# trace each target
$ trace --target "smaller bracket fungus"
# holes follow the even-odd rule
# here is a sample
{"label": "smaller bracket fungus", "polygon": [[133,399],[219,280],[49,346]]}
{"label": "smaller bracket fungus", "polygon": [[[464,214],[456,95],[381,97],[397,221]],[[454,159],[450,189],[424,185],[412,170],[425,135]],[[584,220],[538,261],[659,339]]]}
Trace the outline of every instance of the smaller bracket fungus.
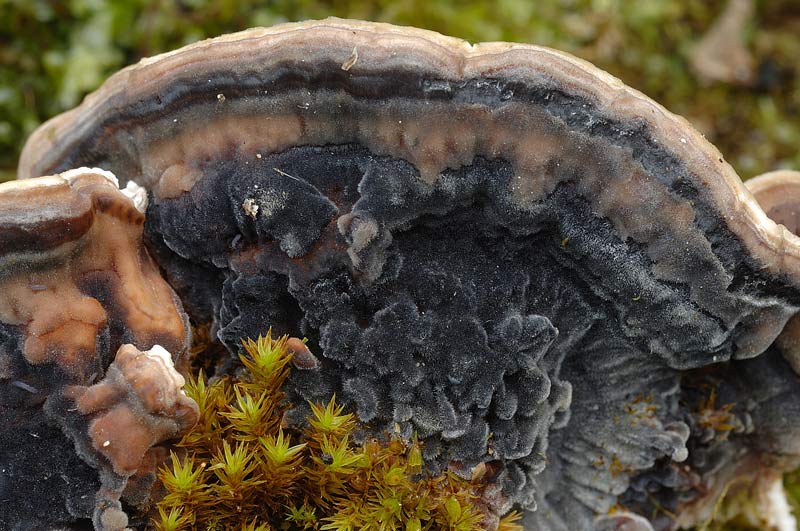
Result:
{"label": "smaller bracket fungus", "polygon": [[144,196],[135,184],[128,188],[131,198],[118,190],[116,178],[108,172],[96,170],[73,170],[54,177],[6,184],[0,187],[0,287],[4,295],[0,299],[0,322],[12,326],[22,326],[25,334],[22,345],[25,360],[32,365],[54,363],[77,380],[85,379],[103,369],[103,359],[96,358],[98,342],[104,340],[113,344],[129,342],[141,345],[162,344],[172,352],[184,351],[187,331],[175,296],[144,249],[142,240]]}
{"label": "smaller bracket fungus", "polygon": [[760,175],[748,180],[745,184],[767,216],[776,223],[782,225],[792,233],[796,235],[800,233],[800,171],[780,170]]}
{"label": "smaller bracket fungus", "polygon": [[[794,235],[800,235],[800,171],[779,170],[764,174],[746,181],[746,186],[769,218]],[[800,316],[794,316],[787,324],[776,342],[779,349],[796,373],[800,374]]]}
{"label": "smaller bracket fungus", "polygon": [[[137,472],[150,448],[187,430],[196,418],[196,405],[179,391],[184,381],[172,364],[184,362],[189,328],[179,300],[162,278],[142,241],[146,195],[133,182],[122,192],[110,172],[83,168],[52,176],[0,185],[0,445],[4,451],[0,473],[0,529],[40,529],[93,516],[97,530],[124,529],[127,519],[119,501],[129,476]],[[44,487],[51,476],[64,483],[56,489]]]}

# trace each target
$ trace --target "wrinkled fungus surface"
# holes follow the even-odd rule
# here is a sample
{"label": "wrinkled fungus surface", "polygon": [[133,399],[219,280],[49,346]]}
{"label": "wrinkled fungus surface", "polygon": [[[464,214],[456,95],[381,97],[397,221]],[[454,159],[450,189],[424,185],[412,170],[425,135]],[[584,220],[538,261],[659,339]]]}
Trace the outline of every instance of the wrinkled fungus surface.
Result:
{"label": "wrinkled fungus surface", "polygon": [[729,478],[767,468],[780,471],[796,462],[800,383],[789,364],[795,353],[770,346],[800,305],[800,245],[792,233],[770,221],[718,152],[685,122],[591,65],[546,48],[498,43],[473,46],[429,32],[386,25],[332,20],[253,30],[208,41],[143,62],[114,76],[79,108],[46,124],[28,143],[19,170],[23,178],[84,165],[98,165],[149,190],[145,235],[149,248],[196,323],[212,322],[216,336],[235,352],[242,337],[256,337],[271,325],[276,333],[306,336],[320,366],[297,374],[292,383],[295,403],[337,395],[349,402],[372,431],[420,435],[430,469],[450,467],[467,476],[478,463],[495,462],[503,495],[495,501],[498,513],[517,503],[526,511],[526,530],[583,530],[611,510],[627,509],[631,515],[596,521],[599,530],[624,525],[665,529],[706,517]]}

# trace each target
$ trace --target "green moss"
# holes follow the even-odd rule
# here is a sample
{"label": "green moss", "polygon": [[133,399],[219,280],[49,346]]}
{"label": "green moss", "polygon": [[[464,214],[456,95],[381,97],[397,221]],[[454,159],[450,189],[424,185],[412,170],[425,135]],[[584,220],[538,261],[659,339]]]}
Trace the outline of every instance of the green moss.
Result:
{"label": "green moss", "polygon": [[[449,472],[433,477],[423,472],[420,443],[387,436],[385,440],[371,439],[359,445],[352,441],[358,426],[356,419],[332,398],[327,404],[311,404],[307,428],[285,426],[284,417],[290,407],[281,389],[291,369],[291,356],[286,346],[287,337],[274,341],[269,333],[265,338],[244,341],[242,376],[220,378],[209,384],[202,374],[188,383],[186,393],[198,403],[201,418],[193,430],[184,437],[159,475],[165,492],[152,523],[160,531],[208,529],[363,531],[477,531],[485,529],[486,507],[478,501],[489,480],[478,471],[470,481]],[[499,531],[521,531],[516,512],[502,518]]]}

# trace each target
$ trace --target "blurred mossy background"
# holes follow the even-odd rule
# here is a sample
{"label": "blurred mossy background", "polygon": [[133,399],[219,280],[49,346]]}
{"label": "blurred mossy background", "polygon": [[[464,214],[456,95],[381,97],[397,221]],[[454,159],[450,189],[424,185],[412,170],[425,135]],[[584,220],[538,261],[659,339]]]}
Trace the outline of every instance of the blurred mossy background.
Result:
{"label": "blurred mossy background", "polygon": [[[137,60],[211,36],[255,26],[334,15],[419,26],[473,41],[504,40],[541,44],[571,52],[600,66],[689,120],[715,144],[744,178],[777,168],[800,168],[800,5],[797,0],[485,0],[468,1],[451,0],[0,0],[0,180],[13,178],[20,147],[34,128],[49,117],[72,107],[114,71]],[[692,68],[699,42],[730,4],[739,4],[741,23],[723,29],[723,39],[716,43],[717,62],[744,69],[728,80]]]}

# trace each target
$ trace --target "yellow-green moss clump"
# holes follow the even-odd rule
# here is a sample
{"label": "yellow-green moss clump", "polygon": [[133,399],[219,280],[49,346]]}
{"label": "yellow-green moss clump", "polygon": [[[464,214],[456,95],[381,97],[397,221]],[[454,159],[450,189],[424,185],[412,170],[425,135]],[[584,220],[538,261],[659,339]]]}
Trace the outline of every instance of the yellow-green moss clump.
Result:
{"label": "yellow-green moss clump", "polygon": [[283,421],[290,405],[281,389],[290,372],[292,355],[287,348],[287,336],[275,341],[269,335],[244,342],[245,351],[240,357],[244,370],[240,378],[224,377],[209,383],[203,375],[190,380],[185,392],[200,405],[200,421],[182,440],[159,476],[167,493],[158,504],[154,524],[161,531],[190,530],[223,530],[418,531],[469,531],[496,528],[502,531],[521,531],[518,513],[509,514],[493,525],[478,498],[487,484],[486,476],[465,480],[450,472],[432,478],[424,472],[419,443],[387,436],[387,441],[371,439],[360,445],[352,442],[357,420],[332,398],[328,404],[312,404],[307,428],[292,428]]}

